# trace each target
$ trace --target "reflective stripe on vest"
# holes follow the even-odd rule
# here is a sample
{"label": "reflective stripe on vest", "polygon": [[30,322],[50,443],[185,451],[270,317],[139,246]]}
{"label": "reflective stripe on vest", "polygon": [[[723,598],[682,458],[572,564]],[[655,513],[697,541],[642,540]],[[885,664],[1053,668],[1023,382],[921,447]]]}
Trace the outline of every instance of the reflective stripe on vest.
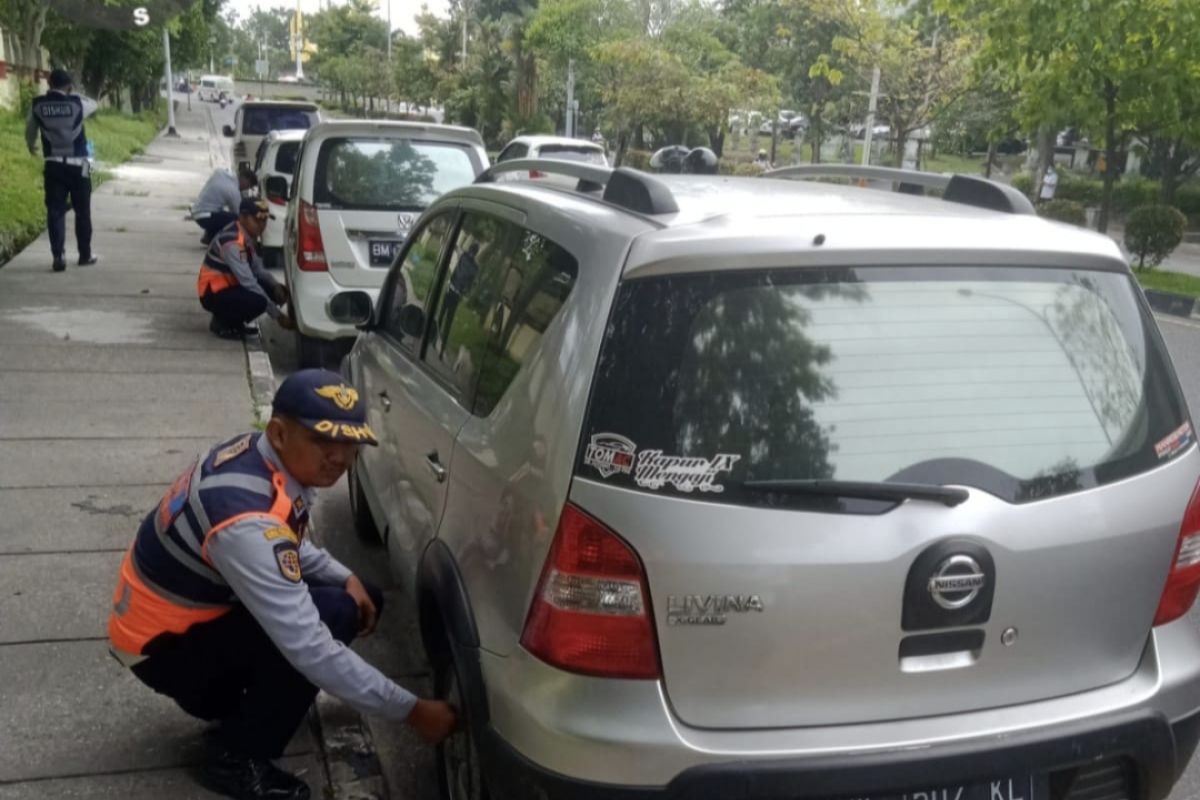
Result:
{"label": "reflective stripe on vest", "polygon": [[[164,633],[181,634],[193,625],[214,620],[231,610],[236,597],[207,557],[208,545],[214,535],[242,520],[259,517],[274,525],[285,525],[302,530],[308,511],[297,513],[287,492],[285,476],[264,460],[257,448],[258,434],[248,434],[218,447],[181,474],[156,507],[143,521],[134,542],[123,559],[107,627],[112,648],[127,656],[141,656],[150,642]],[[214,466],[215,460],[235,447],[238,455]]]}
{"label": "reflective stripe on vest", "polygon": [[244,233],[240,225],[235,221],[215,235],[202,261],[197,284],[198,297],[202,298],[208,293],[214,294],[239,284],[229,266],[225,263],[222,250],[226,245],[235,241],[243,253],[247,252]]}

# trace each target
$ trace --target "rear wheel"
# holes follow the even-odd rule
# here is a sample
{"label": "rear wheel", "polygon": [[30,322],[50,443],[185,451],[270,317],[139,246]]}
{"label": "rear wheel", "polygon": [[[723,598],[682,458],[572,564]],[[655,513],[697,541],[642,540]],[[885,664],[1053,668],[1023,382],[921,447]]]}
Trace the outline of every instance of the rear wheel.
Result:
{"label": "rear wheel", "polygon": [[359,471],[360,467],[356,458],[349,471],[348,484],[351,510],[356,533],[362,541],[371,544],[381,544],[383,540],[372,515],[361,484]]}
{"label": "rear wheel", "polygon": [[463,699],[464,695],[452,658],[447,658],[447,663],[437,669],[435,676],[435,692],[437,697],[449,703],[458,710],[461,718],[460,729],[437,746],[437,764],[441,800],[489,800],[490,795],[483,783],[483,777],[477,748],[468,709]]}

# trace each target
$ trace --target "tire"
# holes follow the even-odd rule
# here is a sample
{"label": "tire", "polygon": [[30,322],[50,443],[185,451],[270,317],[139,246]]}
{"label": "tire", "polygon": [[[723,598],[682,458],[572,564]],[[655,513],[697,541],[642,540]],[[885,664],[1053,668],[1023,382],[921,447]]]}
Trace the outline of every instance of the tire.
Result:
{"label": "tire", "polygon": [[350,504],[356,535],[365,543],[371,545],[382,545],[384,541],[371,513],[365,494],[359,479],[359,467],[357,460],[351,466],[348,476],[348,486],[350,498]]}
{"label": "tire", "polygon": [[262,257],[265,267],[272,269],[279,269],[283,267],[283,261],[282,248],[270,247],[264,247],[262,250]]}
{"label": "tire", "polygon": [[324,367],[325,349],[323,340],[307,336],[296,330],[295,336],[296,346],[296,355],[299,368],[304,368]]}
{"label": "tire", "polygon": [[490,794],[483,782],[483,776],[469,711],[463,701],[457,672],[452,658],[448,658],[446,664],[437,667],[435,673],[435,696],[459,709],[464,718],[459,730],[436,747],[436,764],[440,800],[490,800]]}

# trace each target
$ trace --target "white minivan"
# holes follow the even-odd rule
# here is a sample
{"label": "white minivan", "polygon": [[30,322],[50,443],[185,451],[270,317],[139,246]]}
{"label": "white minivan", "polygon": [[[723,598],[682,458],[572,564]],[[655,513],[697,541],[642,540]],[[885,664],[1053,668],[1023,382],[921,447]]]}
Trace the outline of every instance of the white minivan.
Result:
{"label": "white minivan", "polygon": [[330,306],[349,290],[363,290],[375,301],[391,264],[417,218],[442,193],[472,183],[490,164],[479,132],[465,127],[405,122],[336,120],[319,122],[307,132],[301,144],[287,208],[284,238],[284,268],[292,299],[291,312],[297,327],[297,351],[301,366],[319,365],[347,349],[359,331],[353,326],[331,320]]}
{"label": "white minivan", "polygon": [[267,200],[270,208],[270,216],[261,238],[262,255],[268,266],[281,266],[286,206],[300,145],[306,131],[289,129],[271,132],[259,145],[255,159],[254,168],[259,187],[259,196]]}
{"label": "white minivan", "polygon": [[233,79],[222,75],[202,75],[197,93],[197,100],[204,102],[217,102],[222,91],[232,98],[235,91]]}

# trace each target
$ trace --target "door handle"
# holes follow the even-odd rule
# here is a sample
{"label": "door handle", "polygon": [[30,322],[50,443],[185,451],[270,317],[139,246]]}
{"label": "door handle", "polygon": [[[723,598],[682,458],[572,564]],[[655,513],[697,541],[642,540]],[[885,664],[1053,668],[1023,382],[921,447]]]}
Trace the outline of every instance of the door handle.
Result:
{"label": "door handle", "polygon": [[379,395],[381,402],[381,404],[385,412],[390,410],[392,404],[389,396],[386,391],[381,391]]}
{"label": "door handle", "polygon": [[440,463],[439,457],[437,452],[433,451],[426,456],[425,462],[427,466],[433,474],[437,482],[441,483],[445,481],[447,476],[447,470]]}

